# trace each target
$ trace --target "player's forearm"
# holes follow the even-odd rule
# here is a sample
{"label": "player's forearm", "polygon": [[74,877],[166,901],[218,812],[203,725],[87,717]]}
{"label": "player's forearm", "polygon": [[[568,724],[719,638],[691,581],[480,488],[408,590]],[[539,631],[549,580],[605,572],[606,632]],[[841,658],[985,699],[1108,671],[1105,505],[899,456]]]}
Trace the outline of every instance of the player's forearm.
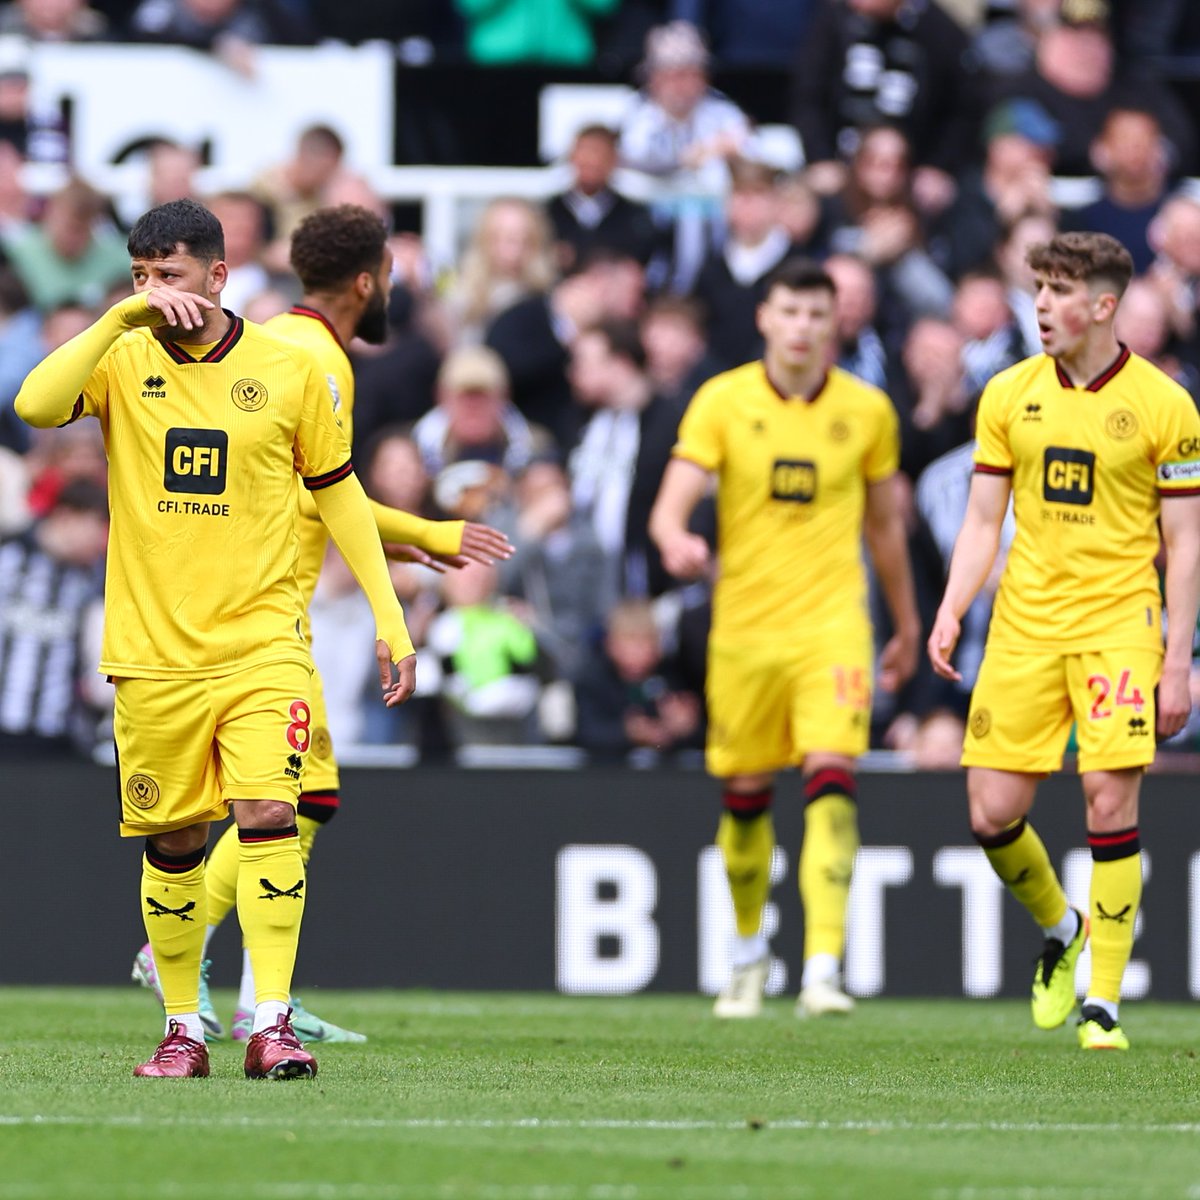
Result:
{"label": "player's forearm", "polygon": [[968,517],[959,533],[952,556],[945,592],[940,607],[951,612],[956,619],[961,619],[987,580],[999,549],[1001,525],[988,522],[972,521],[969,512]]}
{"label": "player's forearm", "polygon": [[1167,618],[1167,635],[1165,657],[1165,666],[1187,667],[1192,659],[1193,640],[1200,603],[1200,531],[1189,529],[1166,535],[1167,552],[1164,580],[1164,590]]}
{"label": "player's forearm", "polygon": [[466,521],[460,520],[439,521],[422,518],[402,510],[391,508],[372,500],[369,503],[382,542],[401,543],[414,546],[430,554],[452,556],[460,554]]}
{"label": "player's forearm", "polygon": [[71,420],[76,402],[98,365],[115,341],[135,325],[128,318],[133,311],[149,311],[144,295],[136,295],[123,300],[111,308],[87,329],[53,351],[28,373],[15,400],[16,413],[27,423],[37,428],[49,428],[61,425]]}
{"label": "player's forearm", "polygon": [[661,551],[670,539],[687,532],[689,519],[708,487],[708,475],[697,465],[676,457],[668,465],[648,521],[648,533]]}
{"label": "player's forearm", "polygon": [[896,632],[914,638],[920,638],[921,627],[903,523],[899,516],[890,514],[885,521],[867,522],[864,529],[866,544],[883,592]]}
{"label": "player's forearm", "polygon": [[400,604],[397,600],[369,503],[357,477],[351,474],[340,482],[312,493],[320,516],[370,603],[377,624],[378,636],[388,644],[394,662],[414,652]]}

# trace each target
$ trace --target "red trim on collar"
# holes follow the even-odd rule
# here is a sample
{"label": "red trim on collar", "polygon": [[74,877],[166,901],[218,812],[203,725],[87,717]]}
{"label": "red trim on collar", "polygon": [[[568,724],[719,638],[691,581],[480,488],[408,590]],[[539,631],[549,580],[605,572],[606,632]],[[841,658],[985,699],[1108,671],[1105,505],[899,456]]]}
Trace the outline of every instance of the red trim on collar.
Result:
{"label": "red trim on collar", "polygon": [[[1130,359],[1131,353],[1127,346],[1120,344],[1120,352],[1114,361],[1090,382],[1084,386],[1083,390],[1090,392],[1097,392],[1115,377]],[[1071,389],[1075,387],[1056,358],[1054,362],[1057,379],[1062,387]]]}
{"label": "red trim on collar", "polygon": [[225,336],[201,358],[195,359],[184,348],[172,341],[165,341],[161,343],[168,354],[175,362],[183,365],[208,363],[220,361],[228,354],[240,339],[244,331],[244,320],[227,310],[222,310],[230,317],[231,323]]}
{"label": "red trim on collar", "polygon": [[338,333],[326,316],[317,309],[305,305],[295,304],[288,310],[290,314],[311,318],[321,323],[329,332],[343,353],[348,353]]}
{"label": "red trim on collar", "polygon": [[811,396],[792,396],[782,391],[771,377],[764,360],[762,364],[764,375],[768,384],[779,398],[789,402],[794,399],[800,399],[810,405],[816,402],[828,385],[829,379],[829,371],[825,372],[818,386]]}

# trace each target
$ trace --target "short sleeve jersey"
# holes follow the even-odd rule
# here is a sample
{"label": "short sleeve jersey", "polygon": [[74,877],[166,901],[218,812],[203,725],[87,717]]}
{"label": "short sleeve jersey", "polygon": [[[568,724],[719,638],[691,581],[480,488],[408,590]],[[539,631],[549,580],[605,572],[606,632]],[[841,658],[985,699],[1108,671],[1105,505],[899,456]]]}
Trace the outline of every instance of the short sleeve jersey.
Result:
{"label": "short sleeve jersey", "polygon": [[887,479],[896,471],[899,457],[898,421],[887,395],[834,367],[813,399],[783,396],[773,385],[761,361],[716,376],[699,389],[685,413],[673,454],[717,474],[719,574],[714,597],[713,637],[762,640],[821,638],[848,623],[866,622],[866,582],[862,556],[862,532],[867,486]]}
{"label": "short sleeve jersey", "polygon": [[1113,365],[1085,387],[1075,387],[1052,357],[1038,354],[993,377],[980,399],[977,424],[976,472],[1011,475],[1016,532],[994,606],[989,641],[1014,648],[1065,652],[1162,644],[1160,597],[1154,561],[1159,545],[1157,523],[1162,497],[1200,494],[1200,416],[1189,394],[1150,363],[1124,348]]}
{"label": "short sleeve jersey", "polygon": [[100,670],[116,677],[209,678],[271,661],[311,661],[299,629],[303,606],[297,582],[296,474],[310,490],[334,484],[351,474],[349,447],[335,419],[324,374],[307,352],[235,316],[225,337],[213,346],[188,348],[155,338],[147,328],[134,329],[117,340],[99,363],[78,400],[72,417],[94,414],[101,422],[110,463],[111,539],[107,565],[106,616]]}
{"label": "short sleeve jersey", "polygon": [[[323,314],[305,306],[294,306],[291,310],[272,318],[265,326],[273,333],[304,348],[316,359],[324,375],[335,416],[349,445],[353,443],[354,379],[351,363],[338,335]],[[314,595],[330,536],[302,483],[298,481],[299,503],[297,530],[300,541],[297,577],[305,610],[303,626],[307,638],[309,631],[307,609]]]}

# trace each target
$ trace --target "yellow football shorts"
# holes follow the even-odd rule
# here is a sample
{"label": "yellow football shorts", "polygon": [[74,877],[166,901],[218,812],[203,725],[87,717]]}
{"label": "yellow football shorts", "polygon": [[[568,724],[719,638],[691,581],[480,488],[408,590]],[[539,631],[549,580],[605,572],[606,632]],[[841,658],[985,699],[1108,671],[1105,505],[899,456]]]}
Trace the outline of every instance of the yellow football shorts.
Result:
{"label": "yellow football shorts", "polygon": [[1073,721],[1077,727],[1078,771],[1111,770],[1147,766],[1155,755],[1155,689],[1161,672],[1162,650],[1146,647],[1074,654],[1030,653],[988,647],[972,695],[961,764],[1020,772],[1045,773],[1060,769]]}
{"label": "yellow football shorts", "polygon": [[709,722],[706,751],[706,767],[716,778],[773,771],[801,763],[810,752],[822,751],[858,757],[868,748],[873,674],[870,630],[859,628],[840,636],[836,631],[818,641],[782,646],[777,643],[720,642],[710,638],[706,687]]}
{"label": "yellow football shorts", "polygon": [[312,736],[311,667],[284,661],[211,679],[191,680],[117,679],[113,734],[117,750],[122,811],[121,836],[156,834],[227,816],[229,800],[262,799],[296,802]]}
{"label": "yellow football shorts", "polygon": [[340,777],[329,727],[326,705],[320,673],[314,669],[309,689],[312,715],[311,742],[302,782],[304,792],[338,792],[340,785]]}

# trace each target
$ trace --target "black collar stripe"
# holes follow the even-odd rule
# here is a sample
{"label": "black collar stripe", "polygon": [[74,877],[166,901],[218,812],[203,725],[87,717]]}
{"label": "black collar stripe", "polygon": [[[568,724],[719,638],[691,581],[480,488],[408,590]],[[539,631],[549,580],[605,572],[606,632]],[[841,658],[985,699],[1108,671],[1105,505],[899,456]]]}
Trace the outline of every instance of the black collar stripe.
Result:
{"label": "black collar stripe", "polygon": [[348,460],[342,466],[324,474],[312,477],[303,478],[304,487],[310,491],[319,490],[337,483],[350,476],[353,472],[352,461]]}

